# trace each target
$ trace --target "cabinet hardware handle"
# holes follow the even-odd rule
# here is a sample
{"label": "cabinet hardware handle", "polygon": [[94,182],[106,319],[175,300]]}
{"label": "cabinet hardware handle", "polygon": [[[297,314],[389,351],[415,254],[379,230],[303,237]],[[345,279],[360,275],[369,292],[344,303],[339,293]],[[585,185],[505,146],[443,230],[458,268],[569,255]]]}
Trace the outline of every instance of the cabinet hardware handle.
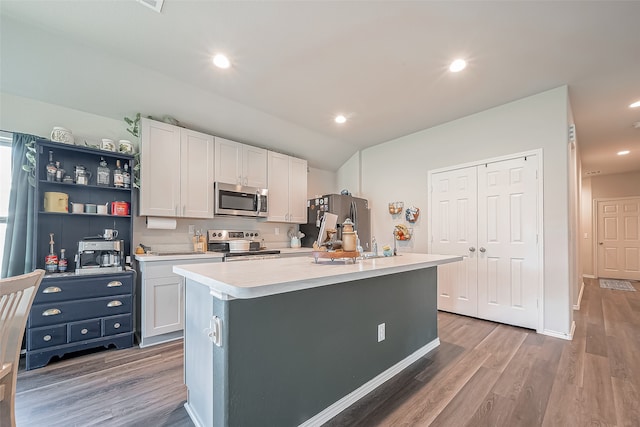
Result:
{"label": "cabinet hardware handle", "polygon": [[51,286],[46,288],[42,291],[46,294],[51,293],[57,293],[62,292],[61,288],[55,286]]}
{"label": "cabinet hardware handle", "polygon": [[81,330],[81,334],[85,335],[86,334],[88,333],[88,329],[84,328]]}
{"label": "cabinet hardware handle", "polygon": [[122,282],[120,281],[112,281],[107,284],[107,287],[118,287],[122,286]]}
{"label": "cabinet hardware handle", "polygon": [[52,338],[52,336],[50,335],[45,335],[43,338],[43,340],[47,342],[51,340]]}
{"label": "cabinet hardware handle", "polygon": [[603,242],[600,242],[597,244],[602,245],[603,245]]}
{"label": "cabinet hardware handle", "polygon": [[469,252],[475,252],[476,248],[472,246],[472,247],[469,248]]}
{"label": "cabinet hardware handle", "polygon": [[117,307],[122,305],[122,302],[118,300],[116,300],[109,302],[107,305],[107,307]]}
{"label": "cabinet hardware handle", "polygon": [[479,249],[481,253],[482,251],[482,253],[486,252],[486,249],[484,247],[480,247]]}
{"label": "cabinet hardware handle", "polygon": [[54,309],[49,309],[45,310],[42,314],[42,316],[50,316],[57,315],[61,314],[61,310],[60,310],[56,308],[52,308]]}
{"label": "cabinet hardware handle", "polygon": [[115,329],[116,329],[120,328],[121,324],[120,323],[116,323],[113,325]]}

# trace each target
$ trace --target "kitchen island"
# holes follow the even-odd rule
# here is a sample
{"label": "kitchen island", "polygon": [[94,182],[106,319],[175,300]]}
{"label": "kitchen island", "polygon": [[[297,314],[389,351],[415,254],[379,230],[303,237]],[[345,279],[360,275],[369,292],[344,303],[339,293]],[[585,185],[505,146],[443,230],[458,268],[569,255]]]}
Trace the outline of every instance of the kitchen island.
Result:
{"label": "kitchen island", "polygon": [[174,266],[174,272],[186,278],[185,301],[185,380],[188,390],[186,409],[197,426],[321,425],[440,344],[437,332],[437,265],[459,261],[462,257],[421,254],[402,254],[401,256],[360,260],[355,262],[327,261],[317,263],[310,257]]}

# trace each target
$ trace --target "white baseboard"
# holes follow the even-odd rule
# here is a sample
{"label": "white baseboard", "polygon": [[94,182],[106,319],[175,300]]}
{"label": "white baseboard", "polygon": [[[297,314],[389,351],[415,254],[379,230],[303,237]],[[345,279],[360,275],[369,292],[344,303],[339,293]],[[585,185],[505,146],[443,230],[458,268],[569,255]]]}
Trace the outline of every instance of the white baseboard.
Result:
{"label": "white baseboard", "polygon": [[583,297],[584,285],[585,287],[584,282],[582,282],[577,301],[577,303],[573,305],[573,309],[576,310],[580,310],[582,295]]}
{"label": "white baseboard", "polygon": [[194,423],[195,427],[203,427],[199,419],[196,415],[192,410],[188,402],[184,403],[184,407],[188,414],[192,422]]}
{"label": "white baseboard", "polygon": [[404,359],[383,372],[357,389],[350,393],[300,425],[299,427],[313,427],[322,425],[359,400],[410,365],[426,354],[440,345],[439,337],[432,341]]}
{"label": "white baseboard", "polygon": [[575,331],[575,321],[573,321],[571,327],[570,333],[568,334],[555,331],[547,330],[548,329],[543,330],[542,334],[562,339],[568,340],[572,340],[574,331]]}

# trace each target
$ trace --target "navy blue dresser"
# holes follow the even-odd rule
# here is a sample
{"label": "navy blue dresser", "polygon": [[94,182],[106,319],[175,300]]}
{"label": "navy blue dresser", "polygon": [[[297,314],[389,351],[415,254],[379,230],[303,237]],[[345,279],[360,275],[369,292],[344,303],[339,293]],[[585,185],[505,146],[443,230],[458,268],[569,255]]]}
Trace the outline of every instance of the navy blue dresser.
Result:
{"label": "navy blue dresser", "polygon": [[134,271],[127,271],[120,273],[77,276],[73,274],[67,275],[58,274],[45,277],[40,286],[28,318],[26,334],[26,370],[44,366],[55,356],[62,356],[67,353],[102,346],[107,347],[112,345],[119,349],[133,346],[133,325],[132,318]]}

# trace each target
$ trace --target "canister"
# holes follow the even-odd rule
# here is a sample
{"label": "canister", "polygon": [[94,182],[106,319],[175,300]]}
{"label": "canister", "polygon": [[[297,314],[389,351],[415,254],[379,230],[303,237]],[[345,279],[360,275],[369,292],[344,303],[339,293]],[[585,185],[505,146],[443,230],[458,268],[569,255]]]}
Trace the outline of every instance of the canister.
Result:
{"label": "canister", "polygon": [[51,212],[68,213],[68,194],[60,192],[44,192],[44,212]]}

